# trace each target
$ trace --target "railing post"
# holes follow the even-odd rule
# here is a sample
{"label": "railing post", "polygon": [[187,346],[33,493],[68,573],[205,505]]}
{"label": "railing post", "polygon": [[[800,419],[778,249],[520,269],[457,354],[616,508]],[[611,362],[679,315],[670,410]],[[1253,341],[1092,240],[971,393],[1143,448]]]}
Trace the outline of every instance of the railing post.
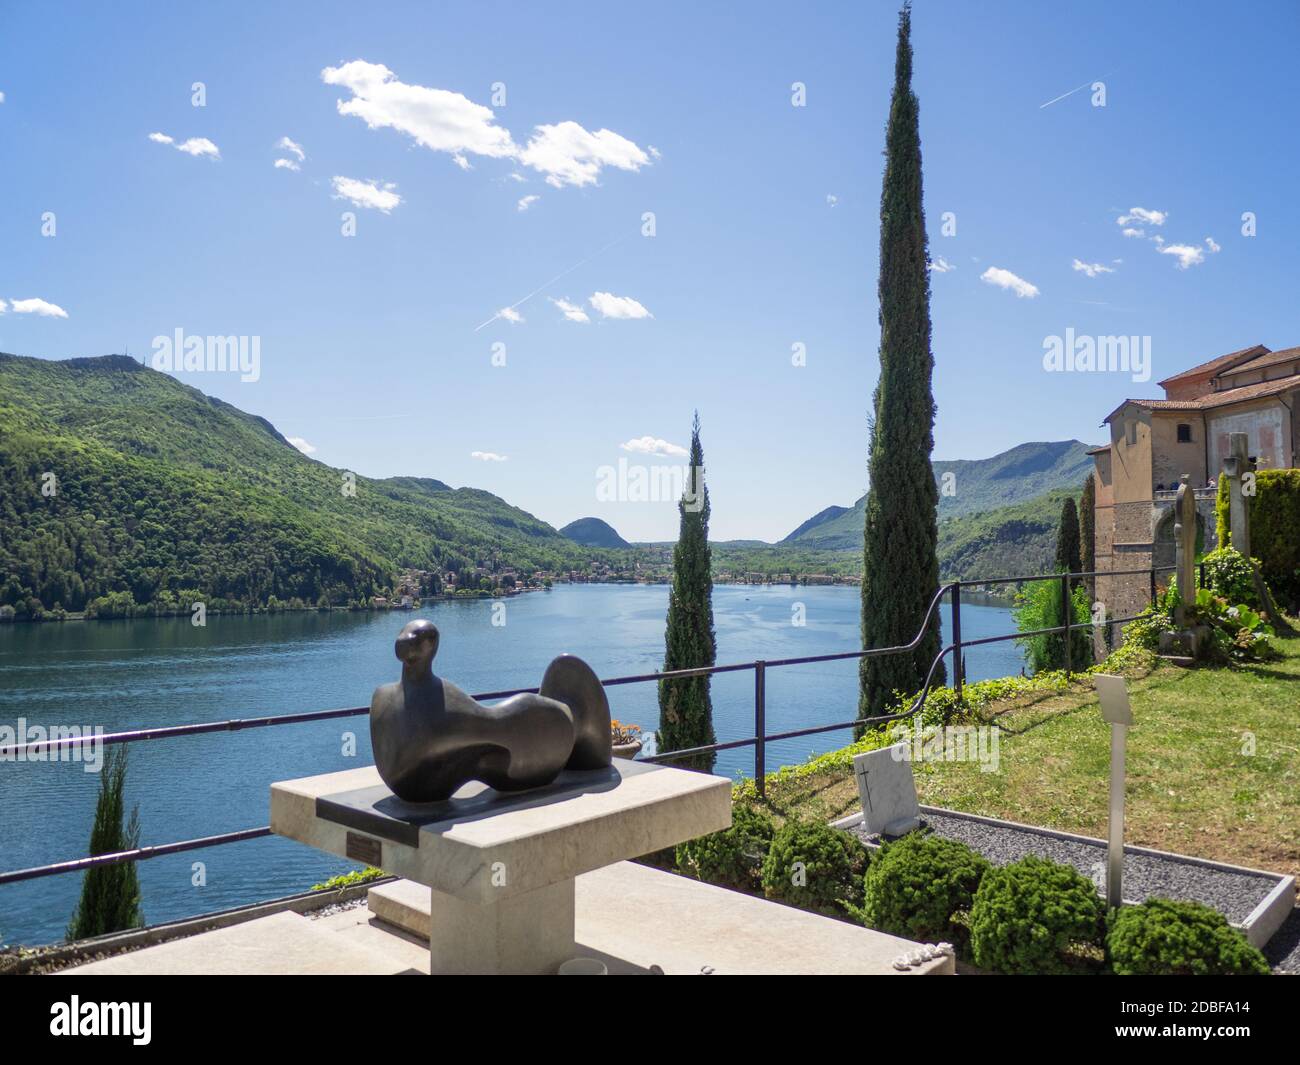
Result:
{"label": "railing post", "polygon": [[755,675],[755,777],[758,795],[765,799],[765,668],[766,664],[764,660],[758,660],[754,663]]}
{"label": "railing post", "polygon": [[961,606],[960,594],[961,582],[957,582],[952,585],[951,595],[952,609],[953,659],[955,680],[954,689],[957,706],[961,705],[963,697],[963,687],[964,681],[963,670],[962,636],[960,610]]}
{"label": "railing post", "polygon": [[1063,602],[1065,671],[1068,677],[1072,671],[1072,639],[1071,630],[1073,607],[1069,573],[1064,573],[1061,578]]}
{"label": "railing post", "polygon": [[1150,601],[1153,606],[1156,601],[1156,569],[1153,561],[1149,575],[1150,591]]}

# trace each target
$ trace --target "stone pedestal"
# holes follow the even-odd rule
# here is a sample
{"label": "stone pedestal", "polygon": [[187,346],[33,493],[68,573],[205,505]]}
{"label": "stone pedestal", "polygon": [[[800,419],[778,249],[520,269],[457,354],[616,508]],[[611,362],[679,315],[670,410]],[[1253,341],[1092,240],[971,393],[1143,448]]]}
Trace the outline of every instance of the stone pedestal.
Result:
{"label": "stone pedestal", "polygon": [[578,875],[729,827],[731,782],[725,778],[617,759],[608,769],[563,773],[551,786],[509,795],[471,782],[446,801],[427,804],[404,804],[384,786],[374,766],[274,784],[271,790],[271,826],[274,832],[427,886],[431,891],[431,972],[447,974],[548,973],[574,954],[574,880]]}

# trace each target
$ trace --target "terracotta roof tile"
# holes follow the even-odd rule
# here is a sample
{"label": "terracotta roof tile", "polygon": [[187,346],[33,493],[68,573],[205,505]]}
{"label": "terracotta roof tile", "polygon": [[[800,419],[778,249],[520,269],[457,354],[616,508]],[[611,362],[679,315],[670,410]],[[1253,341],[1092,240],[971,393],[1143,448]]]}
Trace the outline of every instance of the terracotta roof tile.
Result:
{"label": "terracotta roof tile", "polygon": [[1248,361],[1218,372],[1215,376],[1220,377],[1253,371],[1280,364],[1293,360],[1300,359],[1300,347],[1293,347],[1287,349],[1269,352],[1253,358]]}
{"label": "terracotta roof tile", "polygon": [[1294,389],[1300,389],[1300,375],[1293,375],[1271,381],[1266,381],[1213,393],[1195,399],[1185,400],[1127,399],[1108,415],[1105,421],[1109,422],[1125,405],[1130,404],[1157,411],[1204,411],[1282,393]]}
{"label": "terracotta roof tile", "polygon": [[1202,376],[1211,375],[1237,364],[1267,353],[1270,351],[1263,345],[1257,345],[1231,353],[1216,358],[1158,382],[1163,387],[1171,383]]}

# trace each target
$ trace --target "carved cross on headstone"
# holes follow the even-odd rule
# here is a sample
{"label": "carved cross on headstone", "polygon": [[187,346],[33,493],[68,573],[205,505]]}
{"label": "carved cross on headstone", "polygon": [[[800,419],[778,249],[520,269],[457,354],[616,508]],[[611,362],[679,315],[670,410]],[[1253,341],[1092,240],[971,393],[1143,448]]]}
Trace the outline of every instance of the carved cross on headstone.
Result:
{"label": "carved cross on headstone", "polygon": [[1174,621],[1179,628],[1186,625],[1187,605],[1195,602],[1194,566],[1196,535],[1196,507],[1194,490],[1190,484],[1190,475],[1185,474],[1181,477],[1176,497],[1174,514],[1175,518],[1174,533],[1176,551],[1175,568],[1180,604],[1176,607]]}

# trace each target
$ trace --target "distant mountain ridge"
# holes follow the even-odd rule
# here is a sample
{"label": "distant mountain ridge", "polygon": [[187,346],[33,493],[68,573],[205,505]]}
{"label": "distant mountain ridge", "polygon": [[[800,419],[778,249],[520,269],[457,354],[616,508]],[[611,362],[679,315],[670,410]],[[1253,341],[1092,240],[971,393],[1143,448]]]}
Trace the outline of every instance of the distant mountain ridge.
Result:
{"label": "distant mountain ridge", "polygon": [[[1078,492],[1094,462],[1087,452],[1092,446],[1076,440],[1053,442],[1028,442],[986,459],[936,461],[931,464],[940,487],[939,520],[983,513],[1026,502],[1058,488]],[[862,545],[866,498],[865,494],[850,508],[830,506],[800,525],[779,543],[817,549],[860,550]],[[952,494],[944,494],[944,476],[951,473]]]}
{"label": "distant mountain ridge", "polygon": [[585,516],[570,523],[559,530],[559,534],[576,543],[585,546],[616,548],[625,548],[631,546],[617,532],[613,527],[599,518]]}

